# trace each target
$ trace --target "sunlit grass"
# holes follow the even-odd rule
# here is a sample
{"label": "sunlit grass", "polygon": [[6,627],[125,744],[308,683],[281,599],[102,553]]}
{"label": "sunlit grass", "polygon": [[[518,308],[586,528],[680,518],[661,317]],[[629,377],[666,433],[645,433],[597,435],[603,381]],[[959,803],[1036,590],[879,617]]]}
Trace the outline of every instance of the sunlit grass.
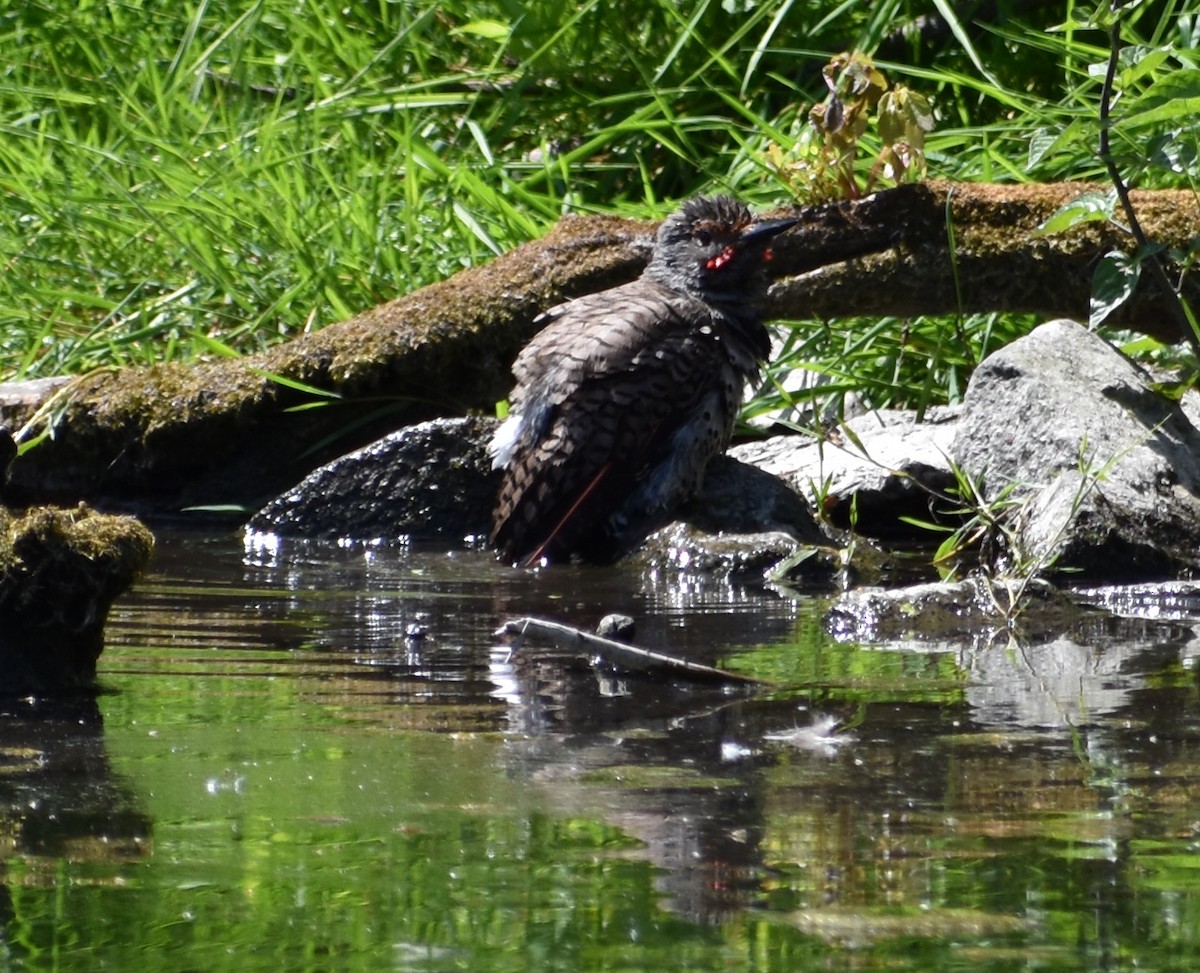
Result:
{"label": "sunlit grass", "polygon": [[[428,5],[214,0],[190,7],[109,1],[76,8],[47,1],[23,5],[0,20],[0,41],[11,54],[0,81],[0,379],[211,355],[215,347],[245,353],[336,321],[495,255],[543,232],[566,211],[661,215],[678,198],[700,191],[731,191],[760,208],[788,203],[790,190],[764,160],[770,147],[804,135],[808,109],[826,95],[819,69],[839,50],[872,51],[890,79],[920,91],[936,105],[938,125],[925,146],[931,176],[1005,181],[1101,177],[1093,142],[1098,80],[1087,66],[1104,57],[1104,38],[1076,8],[998,17],[992,26],[951,22],[948,36],[928,44],[910,30],[928,4],[850,0],[837,6],[773,2],[643,0],[636,6],[554,0],[519,8],[495,0],[458,0]],[[798,324],[788,335],[781,364],[750,413],[778,406],[783,375],[807,367],[879,404],[925,404],[957,398],[979,355],[1029,326],[1026,320],[994,317]],[[1147,7],[1130,14],[1128,37],[1171,50],[1191,50],[1197,17]],[[1185,159],[1169,177],[1145,158],[1146,139],[1116,135],[1143,184],[1193,178]],[[863,136],[862,176],[879,146]]]}

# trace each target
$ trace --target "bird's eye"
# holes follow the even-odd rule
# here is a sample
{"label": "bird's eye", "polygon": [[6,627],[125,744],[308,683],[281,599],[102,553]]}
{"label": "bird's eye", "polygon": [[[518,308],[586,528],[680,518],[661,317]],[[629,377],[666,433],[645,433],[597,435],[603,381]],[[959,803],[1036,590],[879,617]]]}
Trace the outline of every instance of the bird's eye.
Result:
{"label": "bird's eye", "polygon": [[696,232],[695,237],[696,241],[702,246],[707,246],[711,244],[713,239],[712,234],[707,230],[702,229]]}

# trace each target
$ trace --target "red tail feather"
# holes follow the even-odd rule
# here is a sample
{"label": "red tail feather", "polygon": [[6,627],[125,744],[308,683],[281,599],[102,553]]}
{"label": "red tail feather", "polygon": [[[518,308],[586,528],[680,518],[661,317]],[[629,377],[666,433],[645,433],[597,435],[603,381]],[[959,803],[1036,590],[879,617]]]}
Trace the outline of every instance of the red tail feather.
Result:
{"label": "red tail feather", "polygon": [[584,489],[542,543],[530,554],[521,561],[522,566],[528,567],[541,559],[543,553],[567,523],[575,514],[581,505],[593,491],[611,468],[611,463],[605,463]]}

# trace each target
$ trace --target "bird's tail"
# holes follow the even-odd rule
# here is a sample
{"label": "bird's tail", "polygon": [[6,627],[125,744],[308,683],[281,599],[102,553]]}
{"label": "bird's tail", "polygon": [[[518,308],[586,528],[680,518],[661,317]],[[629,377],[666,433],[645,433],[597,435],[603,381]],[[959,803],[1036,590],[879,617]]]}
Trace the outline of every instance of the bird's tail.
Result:
{"label": "bird's tail", "polygon": [[603,465],[588,483],[572,503],[547,536],[533,551],[521,560],[521,565],[527,567],[537,563],[543,556],[546,550],[553,542],[577,513],[582,505],[598,486],[609,471],[612,464],[610,462]]}

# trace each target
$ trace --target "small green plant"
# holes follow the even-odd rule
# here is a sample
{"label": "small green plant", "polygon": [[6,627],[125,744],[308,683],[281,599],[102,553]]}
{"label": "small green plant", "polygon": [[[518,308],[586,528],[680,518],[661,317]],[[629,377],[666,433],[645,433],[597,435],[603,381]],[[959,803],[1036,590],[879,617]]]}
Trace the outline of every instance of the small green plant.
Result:
{"label": "small green plant", "polygon": [[[1075,468],[1058,475],[1073,479],[1074,486],[1066,512],[1053,533],[1035,550],[1028,549],[1021,530],[1021,521],[1046,485],[1035,486],[1010,480],[990,497],[981,477],[972,476],[952,461],[950,465],[956,484],[944,493],[934,494],[935,500],[947,504],[938,523],[909,517],[902,518],[906,523],[946,535],[931,560],[943,580],[956,580],[966,571],[976,574],[989,584],[997,610],[1012,622],[1024,610],[1029,583],[1054,569],[1063,552],[1063,542],[1088,497],[1128,453],[1154,435],[1156,428],[1098,464],[1085,436],[1080,440]],[[1000,605],[994,591],[1003,591],[1006,604]],[[992,588],[992,579],[1014,583]],[[956,526],[949,526],[944,521],[960,521]]]}
{"label": "small green plant", "polygon": [[[806,125],[786,147],[774,142],[767,149],[767,163],[796,199],[811,203],[829,199],[854,199],[872,191],[880,176],[895,184],[921,178],[925,171],[925,137],[933,129],[934,117],[928,98],[904,85],[890,85],[883,72],[863,52],[836,54],[821,72],[828,92],[826,99],[809,110]],[[861,180],[857,173],[859,158],[867,150],[863,139],[872,124],[879,143],[869,173]]]}
{"label": "small green plant", "polygon": [[981,477],[971,475],[951,460],[949,464],[955,483],[944,493],[933,493],[931,499],[946,506],[934,511],[939,520],[931,521],[909,516],[900,517],[902,521],[922,529],[946,535],[932,556],[932,564],[943,580],[956,580],[967,570],[975,570],[993,563],[1001,545],[1013,549],[1016,539],[1010,525],[1014,512],[1022,503],[1016,482],[1007,484],[991,498],[987,497]]}

